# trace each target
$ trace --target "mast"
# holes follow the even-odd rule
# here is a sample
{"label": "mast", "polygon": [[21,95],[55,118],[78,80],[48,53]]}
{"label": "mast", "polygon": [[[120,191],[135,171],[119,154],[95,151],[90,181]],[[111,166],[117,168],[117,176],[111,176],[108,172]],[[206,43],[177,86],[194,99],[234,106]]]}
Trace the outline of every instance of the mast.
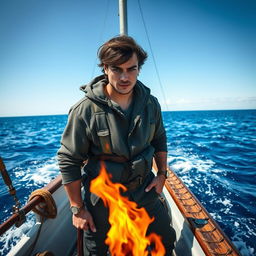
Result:
{"label": "mast", "polygon": [[127,0],[119,0],[119,13],[120,29],[120,35],[128,35],[128,31],[127,18]]}

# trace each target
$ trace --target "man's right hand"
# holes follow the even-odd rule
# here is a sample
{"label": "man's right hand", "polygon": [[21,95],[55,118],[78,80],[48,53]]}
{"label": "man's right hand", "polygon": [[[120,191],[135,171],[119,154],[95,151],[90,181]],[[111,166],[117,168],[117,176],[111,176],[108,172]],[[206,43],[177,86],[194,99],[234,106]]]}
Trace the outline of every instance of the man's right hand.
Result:
{"label": "man's right hand", "polygon": [[83,208],[79,213],[75,215],[73,213],[73,225],[78,229],[82,229],[86,231],[90,228],[90,229],[92,232],[96,232],[96,230],[94,222],[92,217],[90,213],[87,209]]}

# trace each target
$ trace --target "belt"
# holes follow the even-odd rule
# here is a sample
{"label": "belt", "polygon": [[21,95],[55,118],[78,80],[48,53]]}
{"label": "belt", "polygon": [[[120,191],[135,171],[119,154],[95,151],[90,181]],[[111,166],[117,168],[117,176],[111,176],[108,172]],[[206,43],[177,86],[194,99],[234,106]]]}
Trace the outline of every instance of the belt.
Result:
{"label": "belt", "polygon": [[109,161],[120,163],[125,163],[129,161],[126,157],[122,156],[106,155],[99,155],[94,157],[96,158],[96,159],[104,161],[108,160]]}

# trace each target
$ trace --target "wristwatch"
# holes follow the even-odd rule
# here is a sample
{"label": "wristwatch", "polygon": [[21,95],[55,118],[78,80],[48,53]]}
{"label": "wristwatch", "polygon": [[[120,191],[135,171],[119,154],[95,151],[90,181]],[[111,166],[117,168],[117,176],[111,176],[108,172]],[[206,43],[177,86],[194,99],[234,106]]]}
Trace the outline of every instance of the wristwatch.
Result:
{"label": "wristwatch", "polygon": [[84,204],[81,204],[83,205],[79,207],[75,206],[71,206],[70,208],[71,212],[75,215],[79,214],[84,207]]}
{"label": "wristwatch", "polygon": [[158,170],[157,175],[158,176],[163,175],[167,180],[169,172],[166,170]]}

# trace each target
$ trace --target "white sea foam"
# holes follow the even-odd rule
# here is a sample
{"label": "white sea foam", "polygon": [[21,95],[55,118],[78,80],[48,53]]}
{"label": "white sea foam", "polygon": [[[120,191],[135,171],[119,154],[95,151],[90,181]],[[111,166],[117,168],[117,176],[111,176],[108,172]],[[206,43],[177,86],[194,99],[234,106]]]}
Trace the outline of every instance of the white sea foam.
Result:
{"label": "white sea foam", "polygon": [[226,121],[225,126],[233,126],[237,124],[233,122],[232,122],[227,122]]}
{"label": "white sea foam", "polygon": [[187,158],[181,157],[170,157],[168,158],[168,162],[172,169],[182,174],[190,171],[194,168],[198,171],[200,172],[209,173],[210,169],[211,170],[215,163],[211,160],[210,159],[202,160],[196,155],[189,155],[191,156],[187,156]]}
{"label": "white sea foam", "polygon": [[178,161],[186,161],[188,160],[184,157],[180,156],[168,156],[168,163],[170,163]]}
{"label": "white sea foam", "polygon": [[48,161],[47,161],[44,166],[40,167],[36,166],[37,163],[35,163],[35,167],[30,168],[25,171],[21,171],[19,170],[14,174],[18,177],[22,177],[19,182],[26,182],[27,186],[32,186],[36,184],[39,185],[43,185],[49,183],[58,173],[59,169],[56,161],[52,161],[54,160],[52,159]]}
{"label": "white sea foam", "polygon": [[211,169],[211,172],[214,173],[223,173],[224,171],[220,169]]}
{"label": "white sea foam", "polygon": [[216,193],[213,189],[211,185],[211,184],[208,183],[206,177],[204,179],[205,186],[207,186],[207,190],[206,188],[204,193],[212,197],[212,196],[216,195]]}
{"label": "white sea foam", "polygon": [[231,200],[230,200],[226,198],[225,197],[224,201],[221,202],[226,206],[233,206],[233,204],[231,204]]}
{"label": "white sea foam", "polygon": [[0,249],[0,255],[6,255],[17,243],[24,235],[28,233],[28,232],[35,223],[35,219],[33,213],[31,213],[27,215],[27,220],[24,224],[17,228],[18,227],[13,226],[0,237],[0,244],[2,244],[2,246]]}
{"label": "white sea foam", "polygon": [[244,224],[245,229],[250,236],[252,236],[256,237],[256,231],[255,231],[253,223],[255,222],[255,219],[249,218],[242,218],[241,221],[243,221],[243,226]]}
{"label": "white sea foam", "polygon": [[224,205],[224,208],[221,209],[222,212],[226,214],[230,214],[230,210],[233,206],[234,205],[230,202],[232,201],[227,198],[221,199],[221,198],[217,200],[216,199],[215,203],[219,203]]}
{"label": "white sea foam", "polygon": [[32,177],[35,182],[35,183],[40,184],[44,184],[50,182],[52,180],[53,174],[55,174],[57,173],[59,169],[56,163],[52,163],[54,164],[49,164],[42,167],[37,170],[37,173],[33,174]]}
{"label": "white sea foam", "polygon": [[185,175],[185,176],[182,177],[182,181],[187,185],[190,187],[193,187],[194,185],[190,177]]}
{"label": "white sea foam", "polygon": [[177,162],[171,166],[174,171],[179,171],[179,173],[184,173],[189,172],[192,168],[193,165],[192,164],[190,161],[184,162],[180,161],[178,162]]}
{"label": "white sea foam", "polygon": [[208,160],[195,159],[194,162],[194,167],[200,172],[209,172],[209,171],[212,167],[214,164],[215,163],[211,160],[207,159]]}
{"label": "white sea foam", "polygon": [[27,174],[26,173],[24,170],[20,170],[20,168],[16,168],[14,169],[16,178],[23,177]]}
{"label": "white sea foam", "polygon": [[216,212],[211,212],[210,214],[213,218],[213,219],[217,221],[221,221],[222,219],[222,217]]}
{"label": "white sea foam", "polygon": [[235,220],[234,225],[235,227],[239,227],[241,225],[236,221]]}

